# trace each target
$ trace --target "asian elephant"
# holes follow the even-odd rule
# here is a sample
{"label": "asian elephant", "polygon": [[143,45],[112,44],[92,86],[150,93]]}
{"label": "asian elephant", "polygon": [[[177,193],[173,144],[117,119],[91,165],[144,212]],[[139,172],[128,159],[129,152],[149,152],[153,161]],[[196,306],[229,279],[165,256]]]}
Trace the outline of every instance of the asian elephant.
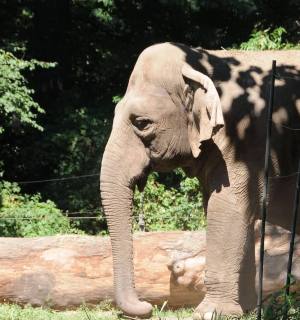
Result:
{"label": "asian elephant", "polygon": [[207,292],[205,298],[196,309],[195,318],[207,317],[214,311],[224,314],[241,314],[256,307],[254,247],[254,221],[259,218],[261,207],[268,99],[272,60],[277,60],[277,77],[275,90],[271,150],[270,187],[267,218],[270,222],[290,229],[298,158],[300,154],[300,132],[296,130],[300,128],[300,51],[268,51],[264,52],[214,51],[195,49],[176,43],[162,43],[148,47],[140,54],[130,77],[126,93],[116,107],[112,131],[103,156],[100,180],[101,197],[108,223],[113,253],[115,299],[120,308],[127,314],[147,317],[151,312],[151,304],[140,300],[136,294],[134,282],[131,218],[133,191],[136,185],[142,190],[150,171],[169,171],[181,166],[189,176],[198,177],[203,185],[205,211],[207,215],[207,251],[205,281]]}

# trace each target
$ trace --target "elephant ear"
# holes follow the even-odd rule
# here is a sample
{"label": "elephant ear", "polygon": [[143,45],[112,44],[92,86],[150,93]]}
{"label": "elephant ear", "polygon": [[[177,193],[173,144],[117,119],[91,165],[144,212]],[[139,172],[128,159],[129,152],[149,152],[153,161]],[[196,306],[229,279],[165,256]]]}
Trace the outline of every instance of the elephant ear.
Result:
{"label": "elephant ear", "polygon": [[188,133],[191,149],[194,157],[197,158],[200,152],[200,146],[203,141],[211,139],[214,134],[224,125],[224,120],[219,95],[215,86],[210,78],[202,73],[194,69],[189,64],[184,64],[182,68],[182,75],[187,79],[190,84],[186,84],[184,91],[184,93],[188,115]]}

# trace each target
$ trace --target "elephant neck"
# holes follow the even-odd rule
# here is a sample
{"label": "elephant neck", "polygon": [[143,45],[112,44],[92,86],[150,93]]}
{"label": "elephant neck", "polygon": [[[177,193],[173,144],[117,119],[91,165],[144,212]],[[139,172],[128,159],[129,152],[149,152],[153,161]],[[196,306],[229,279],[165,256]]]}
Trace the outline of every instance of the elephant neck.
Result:
{"label": "elephant neck", "polygon": [[211,187],[211,181],[215,179],[217,175],[227,175],[227,171],[226,162],[224,158],[223,150],[220,145],[218,145],[217,141],[209,140],[202,143],[201,150],[200,154],[195,165],[197,169],[195,171],[195,176],[200,180],[204,188],[210,191]]}
{"label": "elephant neck", "polygon": [[198,157],[197,158],[193,158],[193,157],[183,166],[182,167],[186,174],[190,177],[196,177],[203,181],[204,175],[209,163],[211,163],[211,157],[213,157],[214,150],[213,143],[212,141],[207,141],[201,144],[201,151]]}
{"label": "elephant neck", "polygon": [[222,171],[227,171],[226,164],[227,160],[225,160],[230,152],[228,149],[230,149],[230,145],[228,145],[228,141],[224,138],[224,128],[221,128],[213,137],[212,139],[202,142],[200,149],[200,154],[196,159],[194,158],[190,161],[188,166],[183,168],[186,173],[189,177],[197,177],[201,181],[202,185],[208,189],[210,189],[210,182],[215,176],[216,172],[222,168]]}

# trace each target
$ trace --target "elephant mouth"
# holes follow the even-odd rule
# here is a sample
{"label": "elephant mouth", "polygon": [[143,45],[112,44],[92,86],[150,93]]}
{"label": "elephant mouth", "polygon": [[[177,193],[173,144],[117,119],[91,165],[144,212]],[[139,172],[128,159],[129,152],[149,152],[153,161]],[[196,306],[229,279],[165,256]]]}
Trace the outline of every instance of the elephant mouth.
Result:
{"label": "elephant mouth", "polygon": [[137,179],[136,178],[135,185],[139,188],[137,189],[141,192],[143,191],[145,187],[147,182],[148,176],[151,170],[150,166],[149,165]]}
{"label": "elephant mouth", "polygon": [[[173,170],[173,169],[169,164],[163,163],[155,163],[152,165],[153,171],[162,172],[169,172]],[[176,168],[174,165],[174,169]]]}
{"label": "elephant mouth", "polygon": [[153,171],[162,172],[170,172],[179,167],[185,166],[186,162],[183,158],[184,157],[178,156],[175,157],[167,160],[166,159],[162,160],[153,160],[152,158],[151,167]]}

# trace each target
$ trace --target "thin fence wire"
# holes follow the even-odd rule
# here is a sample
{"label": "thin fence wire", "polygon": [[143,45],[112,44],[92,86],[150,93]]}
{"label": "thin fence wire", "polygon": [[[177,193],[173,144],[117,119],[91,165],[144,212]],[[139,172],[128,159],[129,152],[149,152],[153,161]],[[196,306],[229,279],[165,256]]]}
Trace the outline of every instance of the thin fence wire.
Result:
{"label": "thin fence wire", "polygon": [[69,212],[67,211],[63,213],[68,216],[70,216],[68,215],[83,214],[96,214],[100,212],[98,211],[103,211],[103,208],[101,207],[97,208],[94,209],[96,210],[91,211],[82,211]]}
{"label": "thin fence wire", "polygon": [[288,178],[293,176],[297,176],[299,172],[297,171],[290,174],[286,175],[279,175],[269,176],[269,179],[281,179]]}
{"label": "thin fence wire", "polygon": [[297,76],[297,75],[293,77],[294,76],[284,76],[277,72],[275,75],[275,79],[278,80],[283,79],[287,79],[296,81],[300,81],[300,76]]}
{"label": "thin fence wire", "polygon": [[[23,220],[39,220],[42,218],[40,217],[1,217],[0,220],[16,220],[14,221]],[[66,217],[71,220],[89,219],[99,219],[103,217],[99,216],[81,216],[83,217],[78,216],[76,217]],[[43,219],[47,220],[47,215],[43,216]],[[50,219],[50,216],[49,217]]]}
{"label": "thin fence wire", "polygon": [[[98,211],[84,211],[66,212],[62,212],[63,215],[67,218],[71,220],[88,219],[98,219],[103,217],[99,214],[103,212],[103,208],[99,206]],[[32,216],[14,217],[10,216],[4,217],[6,216],[1,216],[1,212],[0,215],[0,221],[3,220],[30,220],[41,219],[41,217]],[[51,214],[43,216],[43,219],[46,219],[51,217]],[[79,214],[88,214],[88,216],[79,216]],[[78,216],[73,216],[76,214]]]}
{"label": "thin fence wire", "polygon": [[278,125],[286,129],[294,131],[300,131],[300,128],[293,128],[283,124],[275,124]]}
{"label": "thin fence wire", "polygon": [[15,181],[16,183],[21,185],[30,184],[46,183],[51,182],[67,181],[71,180],[75,180],[84,178],[88,178],[92,177],[99,176],[99,173],[91,174],[75,176],[66,177],[47,179],[36,180],[28,181]]}
{"label": "thin fence wire", "polygon": [[[99,178],[99,174],[92,174],[88,175],[84,175],[68,177],[56,178],[50,179],[46,179],[27,181],[14,181],[15,183],[23,185],[26,184],[33,184],[57,182],[62,182],[71,180],[75,180],[85,178],[98,176]],[[298,174],[298,170],[287,175],[279,175],[269,176],[270,179],[284,178],[296,175]],[[295,130],[300,130],[300,129],[292,129]]]}

